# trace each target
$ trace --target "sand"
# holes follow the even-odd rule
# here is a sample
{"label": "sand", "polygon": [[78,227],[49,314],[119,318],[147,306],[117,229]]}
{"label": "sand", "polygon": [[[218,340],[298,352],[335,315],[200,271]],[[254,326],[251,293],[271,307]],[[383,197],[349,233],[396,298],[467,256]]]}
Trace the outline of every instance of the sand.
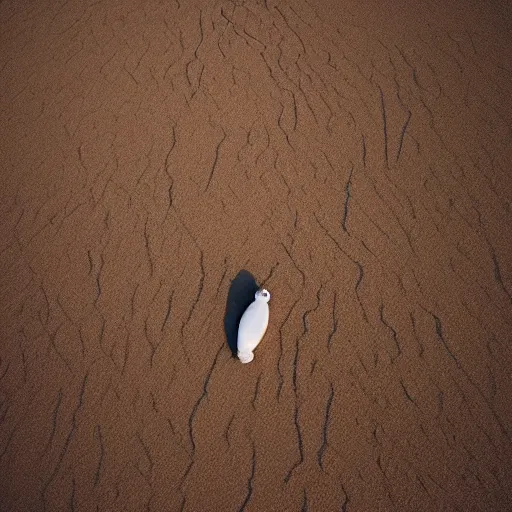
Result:
{"label": "sand", "polygon": [[[6,0],[0,3],[1,213],[0,506],[2,511],[457,511],[511,511],[512,429],[512,174],[512,13],[508,2],[304,1],[53,1]],[[239,301],[229,305],[236,283],[270,289],[270,326],[250,365],[242,365],[229,350]]]}

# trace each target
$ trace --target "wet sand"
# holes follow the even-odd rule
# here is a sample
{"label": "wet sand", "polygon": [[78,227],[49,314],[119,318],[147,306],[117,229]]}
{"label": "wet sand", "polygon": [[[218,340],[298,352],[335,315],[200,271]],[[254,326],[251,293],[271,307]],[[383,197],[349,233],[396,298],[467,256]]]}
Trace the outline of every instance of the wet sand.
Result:
{"label": "wet sand", "polygon": [[[507,2],[361,2],[251,1],[43,2],[6,0],[0,3],[1,213],[0,508],[6,511],[124,510],[179,511],[511,511],[512,361],[512,176],[512,14]],[[232,282],[243,269],[272,292],[270,326],[252,364],[243,365],[233,358],[226,339],[225,316]]]}

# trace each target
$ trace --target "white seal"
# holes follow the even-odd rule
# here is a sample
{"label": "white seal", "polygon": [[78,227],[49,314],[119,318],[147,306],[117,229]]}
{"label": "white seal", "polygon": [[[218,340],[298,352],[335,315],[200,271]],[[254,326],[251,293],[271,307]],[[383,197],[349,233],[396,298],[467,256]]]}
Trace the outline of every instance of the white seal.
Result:
{"label": "white seal", "polygon": [[265,334],[268,325],[269,317],[269,308],[268,303],[270,299],[270,293],[264,289],[259,289],[255,295],[255,300],[251,303],[242,316],[239,324],[237,341],[238,357],[242,363],[248,363],[252,361],[254,357],[253,352]]}

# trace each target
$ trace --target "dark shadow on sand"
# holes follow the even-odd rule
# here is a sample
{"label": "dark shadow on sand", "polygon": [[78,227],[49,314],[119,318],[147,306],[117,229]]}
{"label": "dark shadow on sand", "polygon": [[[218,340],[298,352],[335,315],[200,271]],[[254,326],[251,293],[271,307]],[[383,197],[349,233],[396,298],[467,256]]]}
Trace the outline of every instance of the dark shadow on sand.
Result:
{"label": "dark shadow on sand", "polygon": [[241,318],[244,312],[250,304],[254,301],[255,293],[259,288],[253,275],[249,272],[242,269],[232,281],[228,294],[224,324],[227,342],[234,358],[237,354],[237,340],[238,326]]}

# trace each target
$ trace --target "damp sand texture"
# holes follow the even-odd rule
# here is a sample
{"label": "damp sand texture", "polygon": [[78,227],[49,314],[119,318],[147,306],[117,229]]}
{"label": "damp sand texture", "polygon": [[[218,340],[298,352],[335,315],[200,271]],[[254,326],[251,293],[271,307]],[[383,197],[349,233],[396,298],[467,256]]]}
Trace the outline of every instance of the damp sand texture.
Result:
{"label": "damp sand texture", "polygon": [[[511,499],[512,187],[512,57],[511,8],[507,2],[303,1],[20,1],[0,2],[0,296],[0,507],[2,511],[348,511],[511,511]],[[244,269],[272,293],[269,328],[252,364],[242,366],[227,346],[223,320],[231,282]]]}

